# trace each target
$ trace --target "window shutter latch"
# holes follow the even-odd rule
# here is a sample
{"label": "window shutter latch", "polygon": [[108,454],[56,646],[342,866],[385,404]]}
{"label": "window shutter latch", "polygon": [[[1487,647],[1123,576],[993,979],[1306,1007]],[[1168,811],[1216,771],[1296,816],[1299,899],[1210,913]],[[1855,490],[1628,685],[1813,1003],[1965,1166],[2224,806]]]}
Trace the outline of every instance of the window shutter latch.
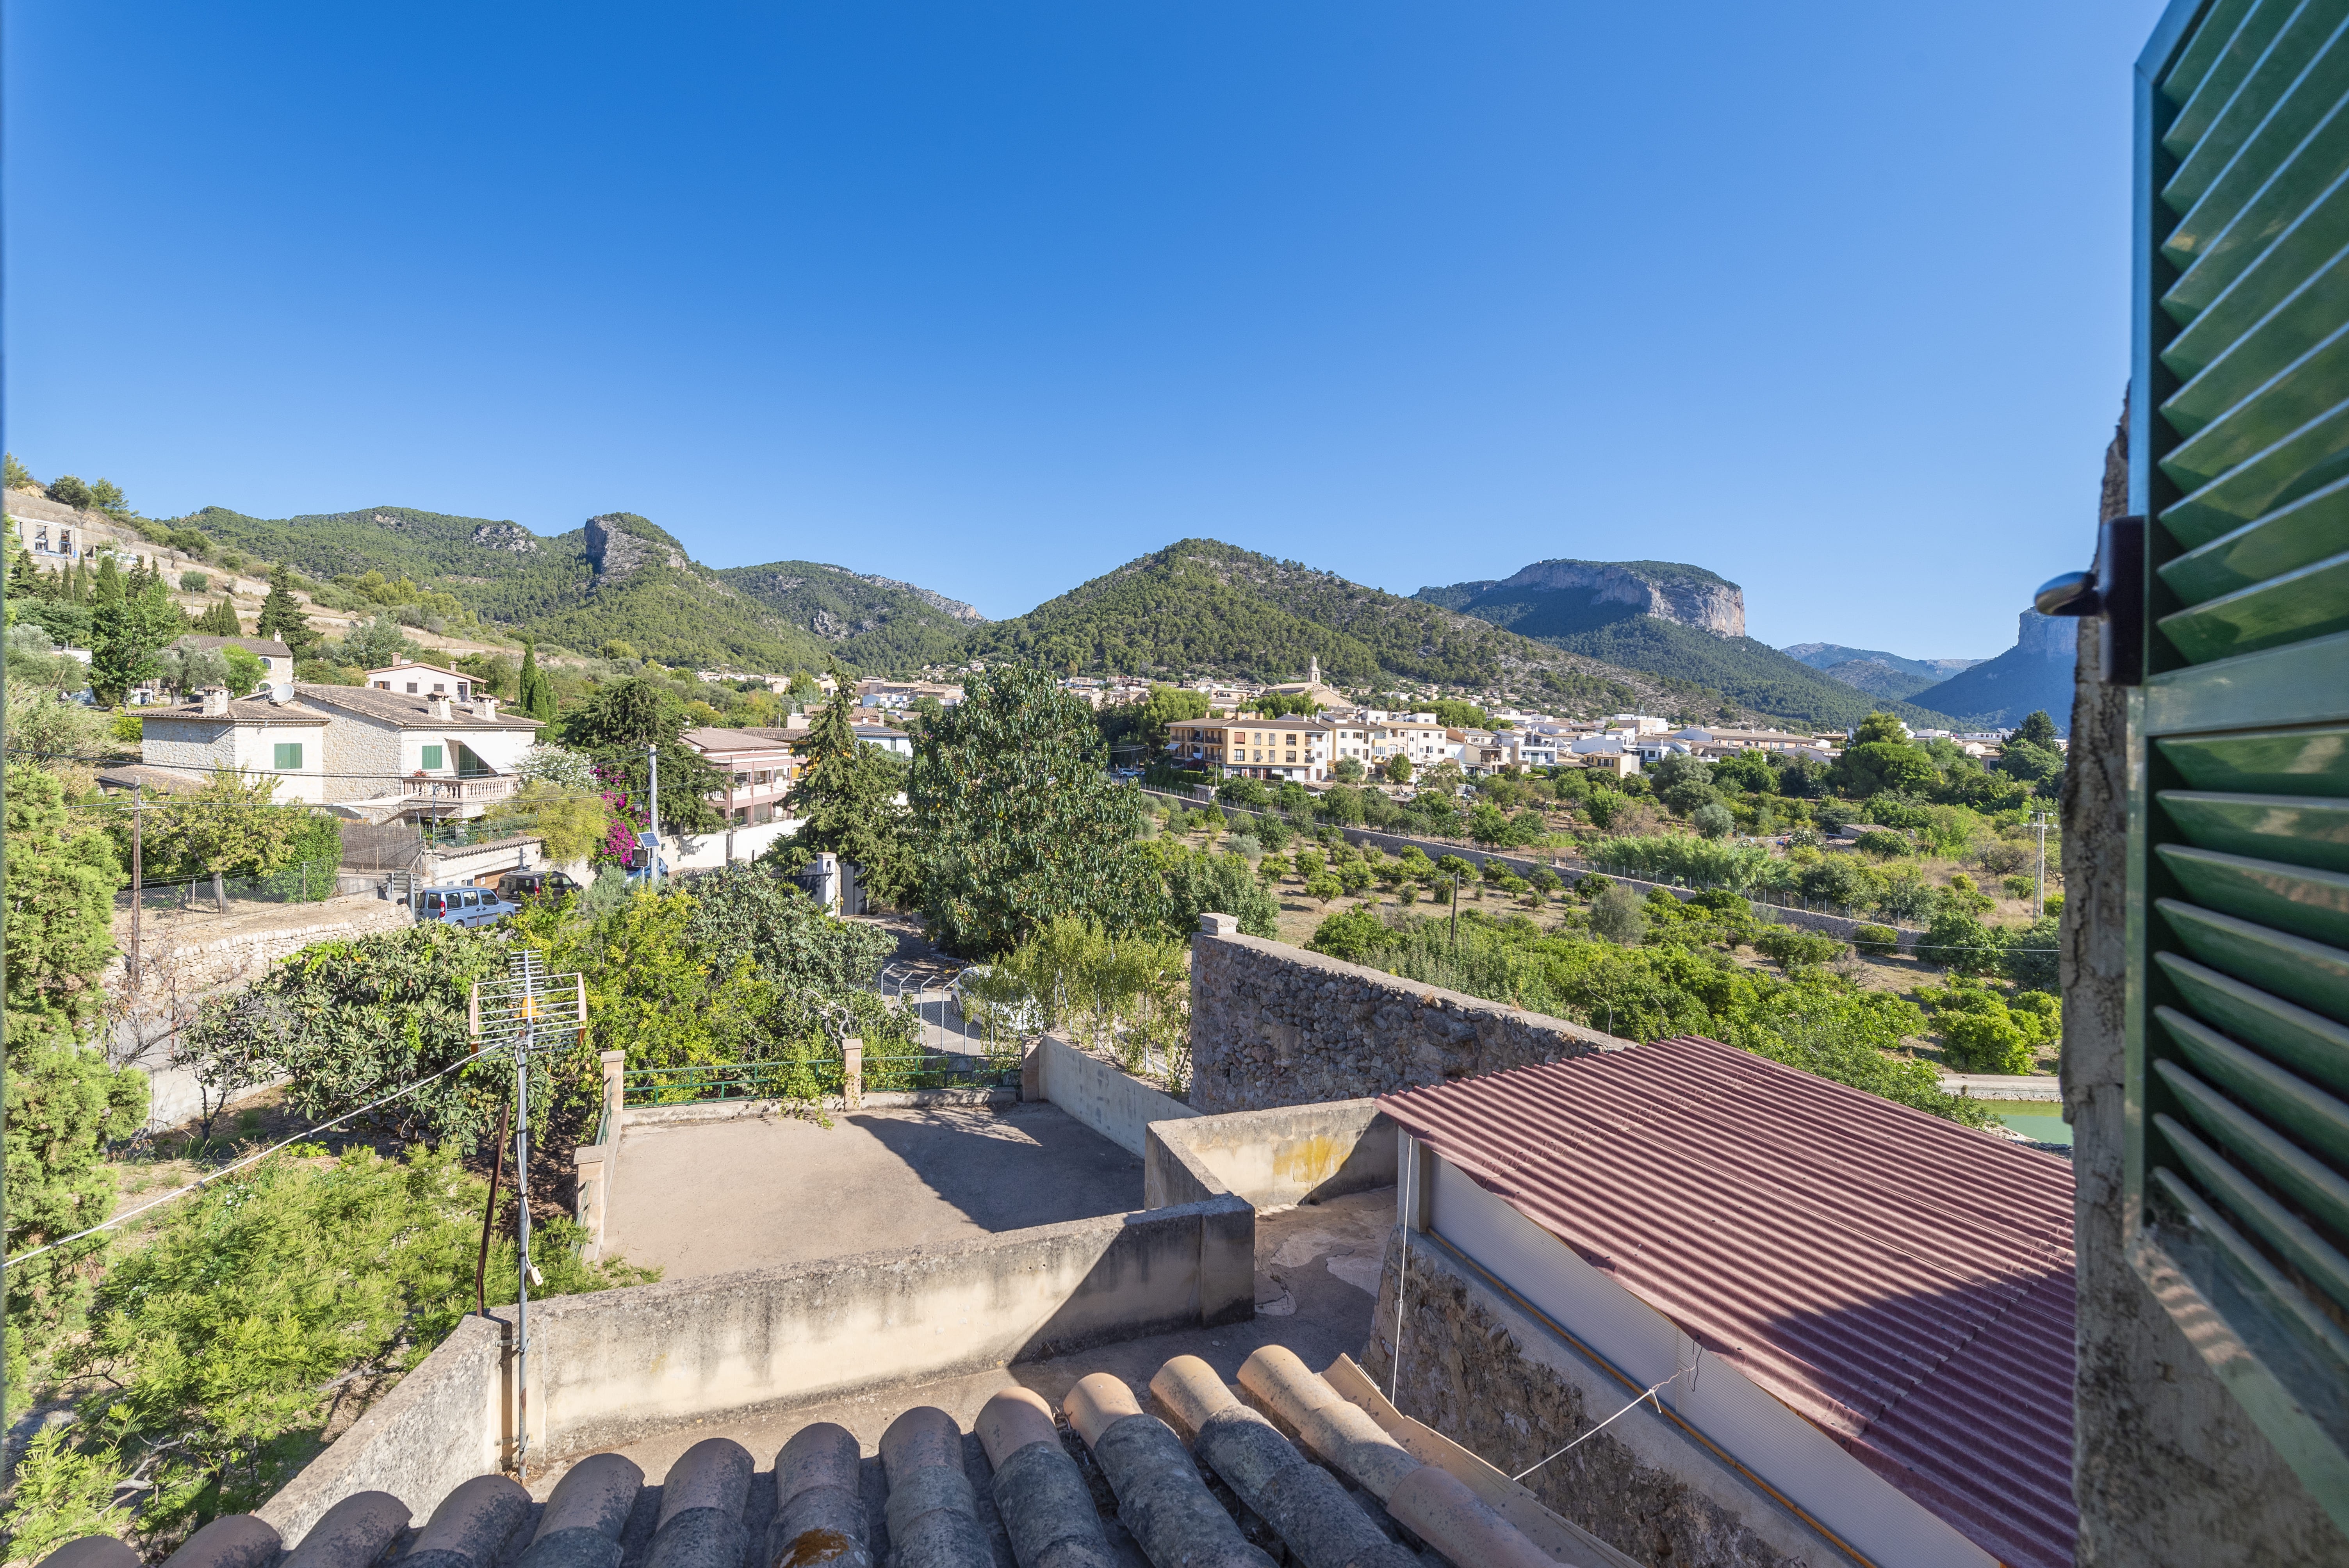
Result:
{"label": "window shutter latch", "polygon": [[2133,516],[2107,521],[2101,525],[2095,569],[2064,574],[2045,582],[2035,593],[2033,604],[2039,614],[2053,617],[2098,617],[2106,623],[2100,644],[2100,680],[2108,685],[2135,686],[2143,682],[2146,519]]}

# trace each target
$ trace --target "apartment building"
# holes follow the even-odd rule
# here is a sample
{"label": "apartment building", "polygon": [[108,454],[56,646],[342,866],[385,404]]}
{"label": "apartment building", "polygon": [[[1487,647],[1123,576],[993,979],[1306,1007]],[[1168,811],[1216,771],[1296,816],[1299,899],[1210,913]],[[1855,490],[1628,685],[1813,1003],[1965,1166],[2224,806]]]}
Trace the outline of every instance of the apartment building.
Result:
{"label": "apartment building", "polygon": [[399,659],[389,665],[365,671],[362,682],[369,689],[421,696],[444,696],[461,702],[472,701],[477,678],[450,669]]}
{"label": "apartment building", "polygon": [[1301,717],[1265,719],[1241,716],[1230,725],[1226,772],[1235,776],[1278,780],[1319,781],[1326,778],[1331,763],[1335,727],[1319,719]]}
{"label": "apartment building", "polygon": [[1381,764],[1398,754],[1407,758],[1415,772],[1439,765],[1445,760],[1460,760],[1463,738],[1433,719],[1433,715],[1413,715],[1407,718],[1391,718],[1380,726],[1371,743],[1375,760]]}
{"label": "apartment building", "polygon": [[681,742],[706,759],[726,778],[726,784],[705,798],[733,826],[755,826],[770,822],[785,814],[783,802],[798,772],[798,763],[791,745],[771,731],[700,727],[686,730]]}

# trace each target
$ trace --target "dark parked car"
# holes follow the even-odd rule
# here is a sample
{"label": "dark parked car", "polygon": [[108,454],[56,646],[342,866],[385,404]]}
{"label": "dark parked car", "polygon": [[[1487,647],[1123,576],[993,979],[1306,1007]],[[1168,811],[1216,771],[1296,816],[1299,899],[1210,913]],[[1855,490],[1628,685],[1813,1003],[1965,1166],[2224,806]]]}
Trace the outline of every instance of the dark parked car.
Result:
{"label": "dark parked car", "polygon": [[500,894],[509,902],[518,903],[542,896],[560,897],[580,890],[581,884],[560,871],[527,871],[508,873],[501,878],[497,885]]}

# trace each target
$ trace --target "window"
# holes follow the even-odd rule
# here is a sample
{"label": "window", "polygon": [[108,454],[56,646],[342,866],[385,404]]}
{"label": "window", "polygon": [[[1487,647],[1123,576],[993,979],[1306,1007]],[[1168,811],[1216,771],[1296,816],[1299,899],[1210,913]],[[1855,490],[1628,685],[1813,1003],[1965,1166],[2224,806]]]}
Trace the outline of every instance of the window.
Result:
{"label": "window", "polygon": [[440,770],[445,765],[445,748],[441,744],[424,745],[420,750],[420,767],[427,770]]}
{"label": "window", "polygon": [[457,695],[461,699],[470,700],[471,695],[471,683],[461,681],[458,683]]}
{"label": "window", "polygon": [[419,694],[419,685],[414,682],[408,682],[405,688],[407,694]]}
{"label": "window", "polygon": [[299,770],[303,766],[303,743],[279,743],[274,744],[274,768],[279,770]]}

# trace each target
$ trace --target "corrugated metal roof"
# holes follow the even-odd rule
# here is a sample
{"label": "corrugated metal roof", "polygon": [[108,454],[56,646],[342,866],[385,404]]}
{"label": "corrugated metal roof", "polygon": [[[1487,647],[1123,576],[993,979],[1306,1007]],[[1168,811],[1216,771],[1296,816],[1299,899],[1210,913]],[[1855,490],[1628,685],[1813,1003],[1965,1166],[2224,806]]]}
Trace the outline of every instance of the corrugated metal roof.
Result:
{"label": "corrugated metal roof", "polygon": [[1703,1038],[1685,1037],[1383,1096],[1380,1107],[1454,1166],[1502,1197],[2003,1563],[2054,1565],[2072,1563],[2076,1515],[2071,1491],[2074,1339],[2073,1173],[2069,1163]]}

